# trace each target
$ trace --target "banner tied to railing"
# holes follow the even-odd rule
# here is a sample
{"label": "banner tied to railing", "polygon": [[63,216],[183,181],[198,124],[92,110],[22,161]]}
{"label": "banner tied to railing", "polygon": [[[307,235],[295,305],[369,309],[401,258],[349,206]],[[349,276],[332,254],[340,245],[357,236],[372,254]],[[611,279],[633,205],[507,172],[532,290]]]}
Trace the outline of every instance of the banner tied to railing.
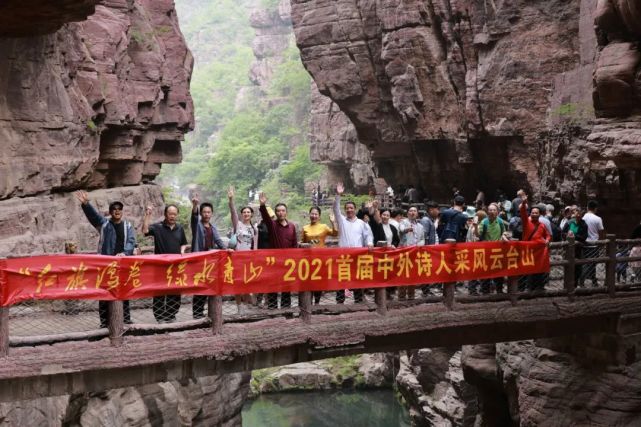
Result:
{"label": "banner tied to railing", "polygon": [[548,246],[542,242],[483,242],[422,246],[396,249],[378,248],[371,250],[364,248],[273,249],[231,252],[223,250],[181,255],[156,255],[121,257],[94,255],[54,255],[0,260],[0,272],[1,306],[9,306],[26,300],[71,299],[124,300],[170,294],[227,295],[254,293],[318,291],[441,283],[548,272],[550,267]]}

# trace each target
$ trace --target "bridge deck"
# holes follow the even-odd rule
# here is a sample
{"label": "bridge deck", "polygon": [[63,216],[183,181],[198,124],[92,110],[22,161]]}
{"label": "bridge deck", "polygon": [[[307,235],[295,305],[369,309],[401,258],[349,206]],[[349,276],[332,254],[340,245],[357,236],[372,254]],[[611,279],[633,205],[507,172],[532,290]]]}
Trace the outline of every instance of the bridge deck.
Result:
{"label": "bridge deck", "polygon": [[620,315],[638,312],[641,305],[641,292],[628,292],[612,297],[601,295],[583,297],[572,302],[565,298],[545,298],[521,301],[514,307],[508,302],[489,302],[461,305],[455,310],[448,310],[441,304],[426,304],[389,311],[385,317],[369,311],[346,313],[339,315],[315,315],[312,324],[305,324],[298,319],[273,318],[251,323],[225,324],[224,334],[212,336],[210,328],[143,336],[129,336],[122,347],[111,347],[109,340],[65,342],[49,345],[13,348],[0,366],[0,401],[26,399],[35,397],[92,391],[171,380],[182,380],[201,376],[243,371],[341,355],[438,346],[484,343],[598,332],[616,333]]}

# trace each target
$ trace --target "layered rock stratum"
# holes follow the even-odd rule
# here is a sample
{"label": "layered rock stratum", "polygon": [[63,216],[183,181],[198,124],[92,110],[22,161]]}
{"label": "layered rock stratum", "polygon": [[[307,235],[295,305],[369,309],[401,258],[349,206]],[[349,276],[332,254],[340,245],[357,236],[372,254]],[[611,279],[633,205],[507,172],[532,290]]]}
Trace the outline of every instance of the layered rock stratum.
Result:
{"label": "layered rock stratum", "polygon": [[126,216],[141,218],[144,204],[152,203],[160,209],[163,197],[156,186],[139,186],[154,180],[162,164],[181,162],[181,142],[186,132],[193,128],[193,108],[189,87],[193,61],[179,28],[173,0],[106,0],[97,5],[95,1],[63,0],[51,2],[10,2],[3,6],[2,22],[7,21],[0,36],[0,223],[0,255],[18,255],[62,251],[64,240],[82,241],[81,249],[94,249],[97,233],[89,243],[85,221],[71,192],[78,189],[112,189],[91,196],[103,209],[109,200],[127,199]]}
{"label": "layered rock stratum", "polygon": [[622,206],[630,213],[641,214],[641,204],[635,196],[641,189],[638,170],[641,166],[639,151],[639,89],[641,82],[638,36],[641,10],[633,0],[499,0],[495,1],[409,0],[364,1],[292,0],[292,21],[303,61],[322,94],[330,97],[354,125],[358,142],[367,146],[379,175],[395,186],[412,184],[424,188],[427,196],[448,201],[453,185],[472,196],[479,187],[492,197],[499,188],[509,194],[522,186],[542,200],[585,203],[591,196],[602,200],[602,211],[614,231],[626,231],[638,219],[621,220]]}

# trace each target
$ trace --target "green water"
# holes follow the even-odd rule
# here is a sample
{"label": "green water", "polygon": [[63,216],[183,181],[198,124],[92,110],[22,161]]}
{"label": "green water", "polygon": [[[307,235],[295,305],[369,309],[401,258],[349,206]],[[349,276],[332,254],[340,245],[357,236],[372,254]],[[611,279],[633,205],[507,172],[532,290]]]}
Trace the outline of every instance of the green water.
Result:
{"label": "green water", "polygon": [[394,395],[392,390],[372,390],[368,391],[347,392],[341,391],[284,393],[266,394],[246,403],[242,412],[243,427],[398,427],[410,427],[408,411],[399,404]]}

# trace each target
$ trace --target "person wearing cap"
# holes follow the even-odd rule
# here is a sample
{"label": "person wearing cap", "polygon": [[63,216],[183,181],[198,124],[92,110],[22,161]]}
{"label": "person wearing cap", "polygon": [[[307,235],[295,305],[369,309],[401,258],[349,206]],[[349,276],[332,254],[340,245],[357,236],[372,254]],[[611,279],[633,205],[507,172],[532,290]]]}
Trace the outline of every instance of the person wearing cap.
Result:
{"label": "person wearing cap", "polygon": [[[90,204],[88,194],[84,191],[77,191],[75,194],[87,219],[100,233],[100,237],[98,247],[98,251],[101,255],[118,256],[133,255],[136,244],[136,237],[134,228],[129,221],[123,220],[123,203],[118,201],[111,202],[109,206],[109,219],[103,216]],[[101,328],[107,328],[109,316],[108,309],[108,301],[99,301],[99,315]],[[127,324],[131,324],[129,301],[123,301],[124,321]]]}
{"label": "person wearing cap", "polygon": [[[213,214],[213,204],[205,202],[201,204],[197,196],[192,199],[192,206],[191,223],[192,239],[191,252],[194,253],[226,248],[215,225],[210,222]],[[194,295],[192,302],[192,313],[194,319],[204,318],[204,308],[207,301],[207,296],[199,295]]]}
{"label": "person wearing cap", "polygon": [[466,238],[466,234],[467,215],[464,214],[463,209],[464,211],[465,200],[463,196],[458,195],[454,199],[454,206],[444,211],[441,216],[439,227],[439,241],[444,242],[448,239],[453,239],[459,242],[465,242]]}

